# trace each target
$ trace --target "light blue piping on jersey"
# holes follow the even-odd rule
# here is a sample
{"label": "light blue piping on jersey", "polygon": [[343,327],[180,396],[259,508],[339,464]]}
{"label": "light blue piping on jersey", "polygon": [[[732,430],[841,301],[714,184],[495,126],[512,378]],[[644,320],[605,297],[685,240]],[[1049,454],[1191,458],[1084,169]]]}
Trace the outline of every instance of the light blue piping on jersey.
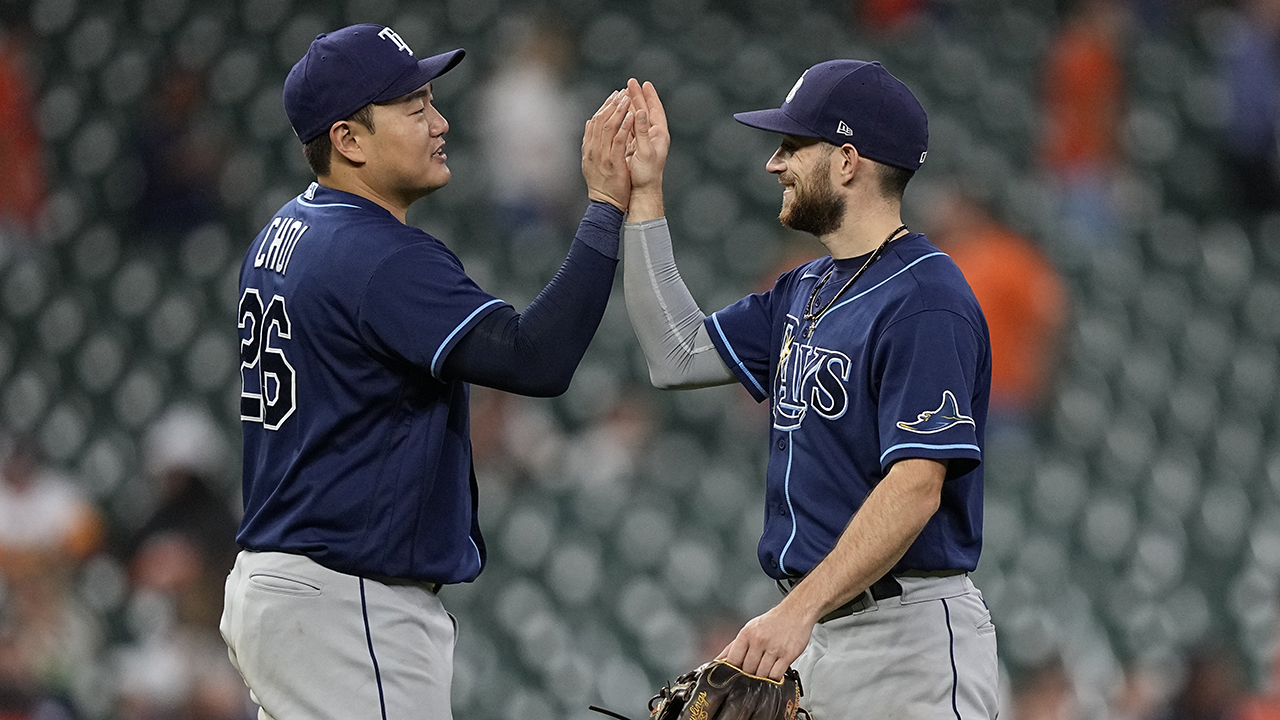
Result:
{"label": "light blue piping on jersey", "polygon": [[489,306],[496,304],[503,303],[503,301],[495,298],[483,304],[477,308],[460,323],[445,339],[439,347],[432,359],[431,368],[432,375],[438,378],[438,371],[437,364],[443,351],[457,333],[461,331],[476,315]]}
{"label": "light blue piping on jersey", "polygon": [[973,450],[981,453],[981,449],[978,446],[970,444],[952,444],[942,445],[918,443],[906,443],[893,446],[888,449],[880,456],[881,462],[891,453],[897,450],[904,449],[950,450],[963,449]]}
{"label": "light blue piping on jersey", "polygon": [[751,381],[761,395],[767,396],[768,394],[755,378],[747,369],[743,363],[738,357],[732,346],[725,335],[714,312],[710,317],[711,318],[725,346],[736,364]]}
{"label": "light blue piping on jersey", "polygon": [[875,290],[922,261],[929,258],[937,256],[947,256],[942,252],[934,252],[918,258],[879,283],[856,295],[834,306],[815,321],[812,330],[815,331],[823,318],[827,317],[832,312],[858,299]]}
{"label": "light blue piping on jersey", "polygon": [[793,528],[790,536],[779,556],[779,565],[781,570],[785,573],[785,556],[795,537],[797,532],[798,522],[792,504],[789,492],[789,483],[792,464],[794,442],[791,436],[793,431],[787,430],[788,456],[788,461],[787,468],[784,479],[784,494],[786,498],[789,512],[792,520]]}
{"label": "light blue piping on jersey", "polygon": [[301,195],[294,199],[300,204],[309,207],[317,208],[326,207],[348,207],[358,209],[362,209],[358,206],[345,203],[327,203],[323,204],[311,203],[303,200]]}

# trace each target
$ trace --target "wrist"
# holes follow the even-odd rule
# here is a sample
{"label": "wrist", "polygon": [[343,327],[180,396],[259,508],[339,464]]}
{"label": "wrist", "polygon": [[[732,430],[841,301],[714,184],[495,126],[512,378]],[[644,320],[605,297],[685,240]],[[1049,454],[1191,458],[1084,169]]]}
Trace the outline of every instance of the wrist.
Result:
{"label": "wrist", "polygon": [[810,624],[815,624],[824,614],[822,599],[814,596],[812,592],[801,591],[803,583],[793,588],[778,605],[787,605],[787,610]]}
{"label": "wrist", "polygon": [[628,203],[617,199],[605,193],[592,190],[589,189],[588,194],[589,201],[594,202],[606,203],[625,213],[628,209]]}
{"label": "wrist", "polygon": [[628,209],[628,222],[641,222],[659,218],[665,215],[663,195],[661,187],[633,190]]}

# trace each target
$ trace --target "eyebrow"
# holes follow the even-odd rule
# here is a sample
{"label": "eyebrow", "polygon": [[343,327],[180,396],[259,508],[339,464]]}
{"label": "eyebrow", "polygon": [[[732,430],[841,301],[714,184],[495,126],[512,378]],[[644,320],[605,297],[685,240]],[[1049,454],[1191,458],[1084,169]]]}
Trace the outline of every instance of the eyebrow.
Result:
{"label": "eyebrow", "polygon": [[817,138],[808,138],[794,135],[784,134],[781,142],[781,146],[789,150],[797,149],[818,143],[821,139]]}
{"label": "eyebrow", "polygon": [[412,102],[420,98],[431,96],[431,88],[429,83],[427,86],[406,95],[396,101],[396,104]]}

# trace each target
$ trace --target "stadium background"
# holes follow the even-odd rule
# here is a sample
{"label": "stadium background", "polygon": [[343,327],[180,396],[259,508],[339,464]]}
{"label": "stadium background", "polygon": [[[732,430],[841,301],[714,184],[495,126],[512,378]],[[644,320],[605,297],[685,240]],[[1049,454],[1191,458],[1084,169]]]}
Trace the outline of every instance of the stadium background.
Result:
{"label": "stadium background", "polygon": [[[220,604],[216,581],[160,579],[139,555],[159,496],[157,459],[176,444],[227,508],[238,502],[237,351],[233,316],[239,260],[258,227],[311,180],[279,103],[283,77],[316,33],[352,22],[389,22],[419,55],[465,46],[468,59],[437,84],[437,105],[449,120],[450,186],[415,206],[409,220],[448,242],[484,288],[522,307],[556,270],[583,202],[573,158],[558,197],[530,199],[500,184],[487,159],[501,140],[533,131],[522,113],[565,111],[572,151],[588,111],[630,75],[653,80],[666,99],[674,140],[666,187],[680,267],[704,309],[717,308],[764,284],[783,263],[819,249],[777,226],[778,188],[763,169],[774,139],[736,126],[730,112],[776,105],[804,67],[831,57],[877,58],[915,89],[931,118],[930,158],[906,195],[909,222],[923,217],[931,189],[956,180],[1044,250],[1065,280],[1071,303],[1049,397],[1013,431],[995,435],[987,459],[986,545],[977,579],[994,611],[1013,718],[1034,718],[1038,702],[1066,701],[1065,717],[1148,717],[1185,697],[1200,671],[1219,669],[1226,697],[1272,691],[1280,576],[1280,453],[1276,426],[1280,327],[1280,216],[1238,210],[1231,194],[1229,85],[1221,70],[1240,11],[1210,3],[1123,3],[1131,16],[1120,47],[1125,89],[1109,238],[1081,237],[1039,155],[1043,65],[1069,8],[1050,0],[895,3],[918,11],[900,25],[874,22],[866,7],[891,3],[548,0],[544,2],[356,0],[349,2],[2,1],[5,94],[24,115],[6,115],[6,135],[34,154],[5,149],[8,197],[25,176],[21,162],[42,162],[44,189],[27,209],[6,205],[0,254],[0,411],[8,440],[31,439],[45,469],[80,491],[106,524],[103,540],[27,589],[32,574],[11,573],[0,592],[0,715],[7,717],[246,718],[246,695],[226,666],[206,603]],[[443,599],[460,620],[454,713],[476,719],[583,717],[590,701],[636,714],[656,686],[722,647],[741,623],[771,605],[778,592],[757,567],[753,550],[761,522],[765,415],[736,386],[670,395],[651,389],[618,292],[568,394],[548,402],[477,391],[474,421],[490,567],[474,585],[446,588]],[[504,110],[486,94],[522,48],[534,53],[549,36],[554,103]]]}

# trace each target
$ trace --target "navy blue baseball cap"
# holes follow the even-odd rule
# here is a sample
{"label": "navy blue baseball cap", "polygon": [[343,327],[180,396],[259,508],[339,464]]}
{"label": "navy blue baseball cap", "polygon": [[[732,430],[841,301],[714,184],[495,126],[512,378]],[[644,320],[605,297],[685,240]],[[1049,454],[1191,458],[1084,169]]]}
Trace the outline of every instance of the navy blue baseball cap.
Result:
{"label": "navy blue baseball cap", "polygon": [[410,93],[453,68],[464,58],[465,50],[457,49],[419,60],[405,42],[391,28],[373,24],[358,24],[318,35],[302,59],[295,64],[285,80],[283,98],[286,114],[296,134],[304,144],[328,131],[335,122],[345,119],[369,103],[389,101]]}
{"label": "navy blue baseball cap", "polygon": [[747,126],[801,137],[820,138],[838,146],[850,143],[865,157],[886,164],[913,171],[920,167],[927,155],[928,133],[926,113],[910,89],[876,62],[849,60],[831,60],[810,67],[795,84],[780,108],[737,113],[733,117]]}

